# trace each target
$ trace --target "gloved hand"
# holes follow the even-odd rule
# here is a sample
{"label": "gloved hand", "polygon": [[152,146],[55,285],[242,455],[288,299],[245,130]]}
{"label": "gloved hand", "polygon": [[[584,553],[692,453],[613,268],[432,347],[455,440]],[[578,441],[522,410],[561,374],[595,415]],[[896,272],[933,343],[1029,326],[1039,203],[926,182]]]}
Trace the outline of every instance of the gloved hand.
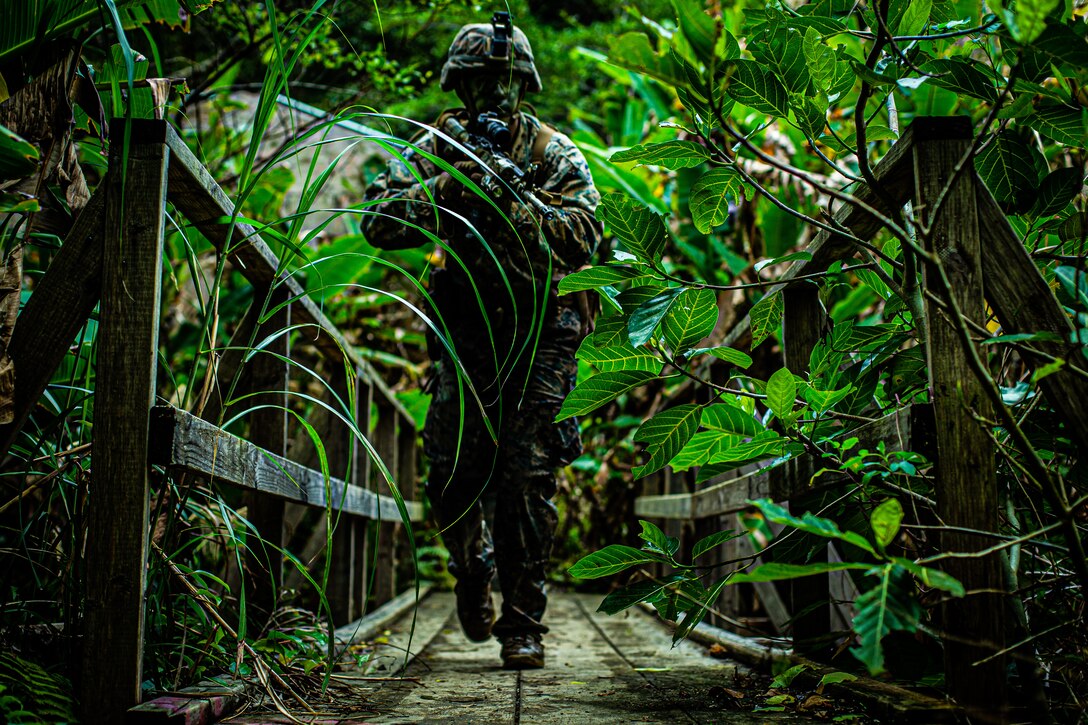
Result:
{"label": "gloved hand", "polygon": [[[469,203],[481,203],[482,201],[471,187],[467,186],[448,172],[443,172],[439,177],[435,187],[435,199],[437,203],[448,206]],[[484,172],[476,162],[468,160],[463,160],[453,163],[454,168],[478,186],[480,185],[484,177]]]}

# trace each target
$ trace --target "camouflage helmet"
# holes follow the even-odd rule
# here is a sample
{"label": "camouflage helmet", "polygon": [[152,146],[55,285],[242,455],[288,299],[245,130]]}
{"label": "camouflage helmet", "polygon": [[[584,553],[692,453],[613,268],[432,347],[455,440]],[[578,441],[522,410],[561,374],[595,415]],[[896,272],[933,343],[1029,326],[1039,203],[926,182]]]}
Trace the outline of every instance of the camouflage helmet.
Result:
{"label": "camouflage helmet", "polygon": [[490,71],[504,72],[511,69],[525,77],[525,92],[540,92],[542,83],[536,69],[531,46],[524,32],[513,25],[506,53],[500,56],[492,55],[495,30],[493,24],[470,24],[462,27],[450,45],[446,61],[441,71],[440,84],[443,91],[454,90],[458,74],[471,71]]}

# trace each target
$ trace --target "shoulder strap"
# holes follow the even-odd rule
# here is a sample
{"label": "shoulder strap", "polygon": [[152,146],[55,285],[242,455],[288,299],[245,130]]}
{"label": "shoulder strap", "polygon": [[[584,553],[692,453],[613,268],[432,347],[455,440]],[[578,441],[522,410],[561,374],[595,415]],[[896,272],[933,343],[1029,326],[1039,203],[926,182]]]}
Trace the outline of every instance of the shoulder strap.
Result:
{"label": "shoulder strap", "polygon": [[531,162],[539,166],[543,165],[545,151],[548,144],[557,131],[552,127],[544,122],[540,122],[540,127],[535,138],[532,151]]}

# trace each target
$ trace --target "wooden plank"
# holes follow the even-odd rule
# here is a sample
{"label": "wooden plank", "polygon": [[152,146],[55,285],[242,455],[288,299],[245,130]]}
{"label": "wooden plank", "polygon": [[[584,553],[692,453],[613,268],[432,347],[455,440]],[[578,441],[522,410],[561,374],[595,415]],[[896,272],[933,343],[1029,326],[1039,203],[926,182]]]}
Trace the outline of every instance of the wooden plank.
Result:
{"label": "wooden plank", "polygon": [[[751,582],[757,595],[775,630],[779,634],[785,634],[788,630],[791,617],[789,609],[783,601],[774,582]],[[738,556],[751,556],[756,553],[748,535],[744,535],[733,540],[735,542]],[[763,564],[763,558],[756,556],[751,564],[753,568]]]}
{"label": "wooden plank", "polygon": [[8,349],[15,366],[14,416],[12,422],[0,426],[0,459],[7,452],[48,384],[54,372],[64,359],[78,332],[93,311],[101,296],[101,285],[105,198],[111,181],[107,178],[80,213],[44,276],[38,281],[18,318]]}
{"label": "wooden plank", "polygon": [[123,121],[112,124],[111,166],[119,171],[123,161],[126,172],[110,175],[106,201],[105,240],[102,257],[103,285],[97,354],[94,441],[95,458],[89,506],[82,680],[81,684],[82,720],[89,723],[115,723],[140,700],[144,622],[144,592],[147,561],[149,412],[154,400],[156,383],[166,176],[169,155],[159,126],[132,120],[126,159],[120,158],[126,135]]}
{"label": "wooden plank", "polygon": [[[396,572],[397,566],[397,540],[400,534],[399,513],[387,518],[383,516],[377,531],[375,542],[376,550],[375,569],[372,574],[372,601],[377,604],[387,601],[397,594]],[[377,415],[373,437],[373,444],[378,456],[392,475],[396,475],[398,468],[397,460],[399,451],[396,436],[396,421],[393,412],[383,399],[377,399]],[[372,469],[374,476],[371,484],[374,491],[384,492],[389,491],[388,483],[376,464]]]}
{"label": "wooden plank", "polygon": [[[973,417],[993,418],[983,386],[973,373],[957,327],[933,301],[927,301],[927,353],[937,441],[937,513],[946,525],[990,532],[999,532],[999,506],[994,449],[986,429]],[[953,294],[965,316],[977,323],[985,324],[979,221],[975,185],[968,172],[960,175],[939,209],[933,207],[953,176],[955,166],[970,148],[970,140],[944,141],[933,140],[914,145],[916,187],[913,207],[922,214],[927,250],[940,259]],[[949,635],[945,642],[945,671],[950,693],[962,705],[993,711],[1002,707],[1005,695],[1005,658],[998,656],[983,664],[973,664],[1003,648],[1005,601],[1001,593],[1006,586],[996,554],[982,559],[952,559],[944,566],[970,592],[985,591],[959,599],[948,598],[943,609],[943,626]],[[941,551],[970,552],[985,548],[993,542],[960,532],[942,531]],[[942,297],[944,285],[936,279],[937,271],[927,264],[923,276],[925,287]]]}
{"label": "wooden plank", "polygon": [[[264,450],[184,411],[168,406],[155,406],[152,414],[153,436],[152,463],[188,472],[217,481],[256,490],[291,501],[322,507],[326,505],[326,481],[321,473]],[[353,515],[374,519],[400,517],[393,499],[331,477],[328,483],[331,501],[343,501],[342,510]],[[420,502],[407,502],[412,520],[421,520],[423,514]]]}
{"label": "wooden plank", "polygon": [[[968,117],[917,117],[873,170],[874,177],[880,182],[882,190],[899,208],[908,201],[913,190],[914,172],[911,151],[916,143],[936,139],[971,139],[973,131]],[[854,244],[844,235],[821,230],[805,250],[812,255],[812,260],[796,260],[780,278],[780,283],[768,288],[766,295],[775,294],[785,288],[789,280],[799,276],[824,272],[831,263],[855,254]],[[883,226],[881,221],[858,205],[841,202],[833,216],[834,225],[845,229],[859,239],[871,239]],[[859,185],[852,195],[870,207],[886,213],[887,208],[878,195],[864,185]],[[734,345],[747,334],[750,327],[750,318],[746,316],[727,334],[723,345]]]}
{"label": "wooden plank", "polygon": [[239,222],[229,223],[235,213],[234,204],[206,169],[172,128],[165,127],[166,141],[173,156],[170,172],[169,198],[186,218],[220,250],[227,253],[243,274],[256,287],[281,286],[291,298],[296,300],[295,323],[313,326],[302,337],[335,361],[346,356],[357,370],[372,383],[406,420],[412,419],[369,363],[361,357],[307,294],[298,280],[282,272],[280,261],[251,225]]}
{"label": "wooden plank", "polygon": [[[1055,332],[1064,342],[1033,341],[1030,345],[1054,357],[1078,360],[1083,368],[1084,361],[1071,341],[1074,330],[1073,325],[1032,260],[1024,245],[984,185],[975,178],[975,183],[982,251],[982,266],[986,297],[996,313],[1005,334],[1042,332]],[[1061,415],[1072,437],[1084,448],[1088,448],[1088,380],[1063,368],[1042,379],[1039,383],[1048,401]],[[1037,366],[1045,363],[1028,355],[1028,361]]]}

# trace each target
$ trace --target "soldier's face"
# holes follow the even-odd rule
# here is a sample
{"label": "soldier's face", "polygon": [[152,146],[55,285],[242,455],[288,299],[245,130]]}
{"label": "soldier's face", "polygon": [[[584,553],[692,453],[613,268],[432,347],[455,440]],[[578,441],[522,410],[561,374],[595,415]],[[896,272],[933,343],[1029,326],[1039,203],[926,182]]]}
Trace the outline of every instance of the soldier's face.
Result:
{"label": "soldier's face", "polygon": [[458,96],[471,113],[493,112],[505,119],[509,119],[517,110],[523,95],[524,79],[518,74],[476,74],[465,77],[458,88]]}

